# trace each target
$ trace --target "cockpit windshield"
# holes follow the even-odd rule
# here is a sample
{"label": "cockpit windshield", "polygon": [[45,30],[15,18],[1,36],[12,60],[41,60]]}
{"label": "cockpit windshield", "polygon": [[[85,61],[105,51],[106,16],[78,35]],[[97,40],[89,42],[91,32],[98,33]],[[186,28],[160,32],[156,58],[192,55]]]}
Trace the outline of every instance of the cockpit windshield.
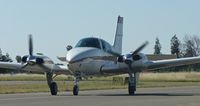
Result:
{"label": "cockpit windshield", "polygon": [[86,38],[81,40],[80,40],[75,47],[93,47],[101,49],[99,48],[101,48],[99,40],[96,38]]}

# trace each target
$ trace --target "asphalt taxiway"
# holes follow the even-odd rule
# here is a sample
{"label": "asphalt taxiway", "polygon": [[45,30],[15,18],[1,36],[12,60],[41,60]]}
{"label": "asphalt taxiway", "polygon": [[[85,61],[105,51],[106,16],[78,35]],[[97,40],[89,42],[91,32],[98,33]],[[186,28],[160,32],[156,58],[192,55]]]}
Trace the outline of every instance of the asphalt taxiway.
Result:
{"label": "asphalt taxiway", "polygon": [[34,93],[12,94],[0,94],[0,106],[200,106],[200,86],[193,86],[189,87],[177,87],[155,88],[138,88],[135,96],[129,96],[126,89],[104,90],[80,91],[80,96],[74,96],[73,97],[72,92],[59,92],[57,96],[52,96],[48,93]]}

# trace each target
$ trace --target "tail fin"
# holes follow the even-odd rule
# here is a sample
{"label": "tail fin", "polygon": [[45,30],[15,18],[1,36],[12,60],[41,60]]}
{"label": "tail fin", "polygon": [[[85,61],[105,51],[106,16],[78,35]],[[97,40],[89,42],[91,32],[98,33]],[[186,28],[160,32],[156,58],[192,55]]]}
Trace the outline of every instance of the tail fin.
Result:
{"label": "tail fin", "polygon": [[123,30],[123,17],[118,16],[117,26],[116,31],[114,43],[113,48],[114,48],[114,52],[118,53],[119,54],[123,53],[122,52],[122,44]]}

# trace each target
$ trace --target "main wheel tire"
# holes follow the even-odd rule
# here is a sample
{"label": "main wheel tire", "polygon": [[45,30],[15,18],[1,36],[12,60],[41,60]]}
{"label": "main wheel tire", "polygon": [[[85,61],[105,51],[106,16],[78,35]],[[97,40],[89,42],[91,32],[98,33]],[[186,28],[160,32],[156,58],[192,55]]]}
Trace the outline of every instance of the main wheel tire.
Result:
{"label": "main wheel tire", "polygon": [[58,89],[56,82],[52,82],[50,85],[51,96],[52,95],[57,95]]}
{"label": "main wheel tire", "polygon": [[128,89],[129,95],[135,95],[136,87],[131,85],[130,83]]}
{"label": "main wheel tire", "polygon": [[78,95],[79,89],[78,85],[74,85],[73,90],[73,95]]}

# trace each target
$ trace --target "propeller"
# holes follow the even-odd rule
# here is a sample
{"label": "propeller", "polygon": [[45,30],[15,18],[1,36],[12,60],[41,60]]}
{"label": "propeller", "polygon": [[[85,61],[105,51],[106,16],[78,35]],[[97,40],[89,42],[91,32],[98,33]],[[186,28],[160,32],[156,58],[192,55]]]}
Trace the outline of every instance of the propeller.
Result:
{"label": "propeller", "polygon": [[32,56],[33,54],[33,46],[32,35],[30,33],[29,38],[29,55]]}
{"label": "propeller", "polygon": [[132,56],[137,54],[146,47],[149,43],[147,40],[146,42],[145,42],[138,48],[132,53]]}
{"label": "propeller", "polygon": [[43,58],[36,56],[33,55],[33,41],[31,33],[28,37],[29,51],[29,55],[26,55],[22,57],[22,61],[23,63],[32,64],[36,64],[34,63],[39,64],[45,63],[44,62]]}
{"label": "propeller", "polygon": [[140,46],[133,52],[131,53],[133,54],[129,55],[131,57],[125,57],[128,58],[133,58],[130,60],[125,60],[125,62],[128,66],[130,70],[132,70],[132,66],[131,65],[133,61],[133,60],[137,60],[142,59],[140,58],[142,57],[137,54],[144,49],[149,43],[147,40],[146,42],[145,42]]}

